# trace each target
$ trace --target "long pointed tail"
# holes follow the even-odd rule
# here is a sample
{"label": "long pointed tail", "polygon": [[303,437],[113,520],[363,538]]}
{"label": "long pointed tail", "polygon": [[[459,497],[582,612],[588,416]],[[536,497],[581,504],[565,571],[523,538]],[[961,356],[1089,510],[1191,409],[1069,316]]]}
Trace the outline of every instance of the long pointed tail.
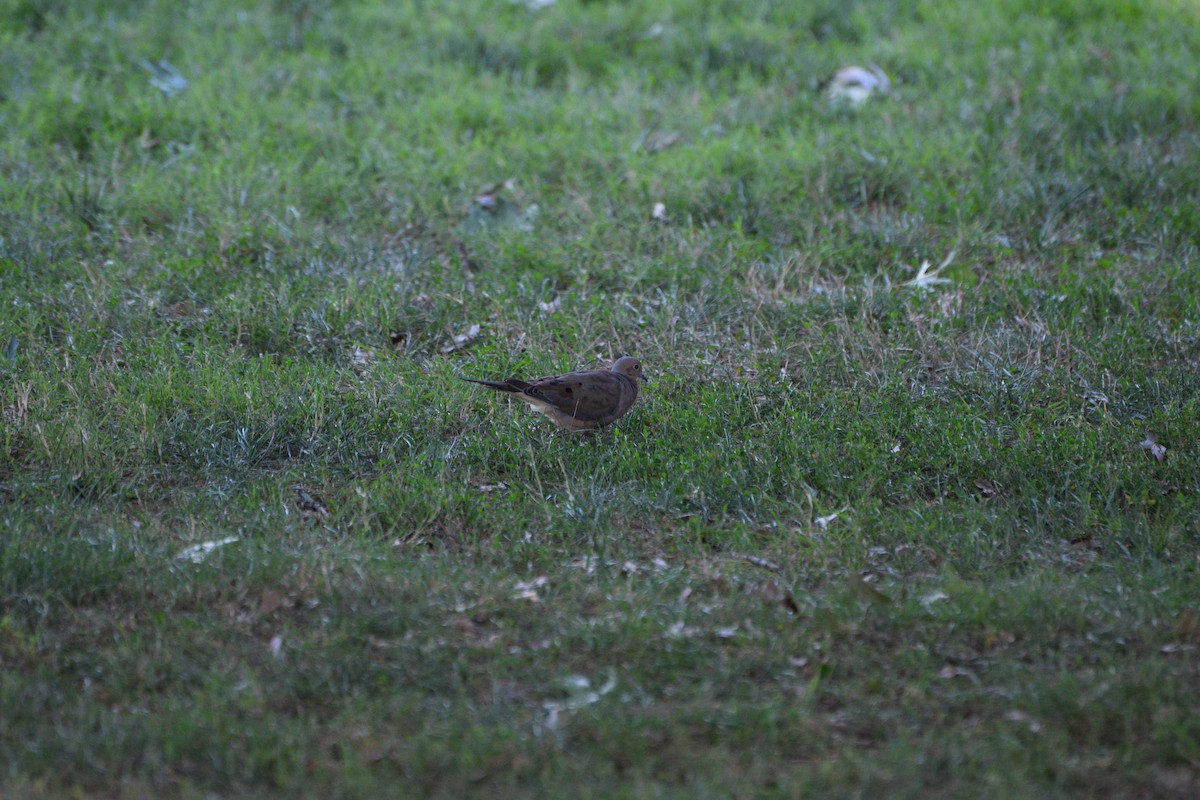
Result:
{"label": "long pointed tail", "polygon": [[516,393],[521,391],[521,387],[509,382],[501,381],[494,381],[466,378],[462,378],[463,380],[474,383],[486,386],[494,390],[511,393]]}

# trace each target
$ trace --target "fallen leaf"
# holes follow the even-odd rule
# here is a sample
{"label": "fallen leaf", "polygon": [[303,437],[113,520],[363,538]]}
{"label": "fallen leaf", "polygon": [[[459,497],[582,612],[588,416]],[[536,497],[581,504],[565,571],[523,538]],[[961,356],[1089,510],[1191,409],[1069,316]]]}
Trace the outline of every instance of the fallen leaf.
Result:
{"label": "fallen leaf", "polygon": [[948,680],[958,677],[966,677],[978,682],[978,679],[974,672],[968,669],[949,664],[947,664],[940,669],[938,673],[939,678]]}
{"label": "fallen leaf", "polygon": [[920,600],[921,605],[927,609],[931,607],[935,603],[948,599],[949,597],[946,593],[940,590],[935,590],[923,596]]}
{"label": "fallen leaf", "polygon": [[233,536],[220,539],[207,541],[186,547],[177,554],[177,559],[201,564],[211,552],[228,545],[240,541],[240,537]]}
{"label": "fallen leaf", "polygon": [[513,187],[513,181],[509,179],[482,191],[473,198],[473,202],[482,209],[490,212],[495,210],[503,200],[500,195],[503,190],[511,190]]}
{"label": "fallen leaf", "polygon": [[646,131],[635,144],[634,149],[640,149],[651,154],[658,153],[675,145],[682,139],[682,135],[675,131]]}
{"label": "fallen leaf", "polygon": [[540,589],[550,582],[550,579],[543,575],[540,575],[531,581],[517,581],[516,591],[528,591],[531,589]]}
{"label": "fallen leaf", "polygon": [[756,556],[745,554],[738,554],[734,553],[730,557],[771,571],[779,571],[779,565],[765,559]]}
{"label": "fallen leaf", "polygon": [[862,105],[873,94],[886,92],[891,84],[888,77],[877,65],[871,64],[869,69],[857,66],[848,66],[838,70],[828,84],[827,95],[831,101],[856,108]]}
{"label": "fallen leaf", "polygon": [[328,517],[330,512],[327,507],[320,498],[311,494],[303,486],[296,486],[297,497],[296,504],[302,513],[315,514],[321,517]]}
{"label": "fallen leaf", "polygon": [[478,337],[481,331],[481,326],[478,324],[472,324],[465,332],[453,336],[451,343],[441,348],[441,352],[448,354],[463,349]]}
{"label": "fallen leaf", "polygon": [[839,513],[836,512],[828,515],[818,517],[814,519],[815,524],[823,530],[827,529],[828,525],[839,517]]}
{"label": "fallen leaf", "polygon": [[160,89],[166,96],[172,96],[186,89],[189,84],[188,80],[173,66],[163,58],[156,62],[145,60],[141,61],[141,66],[151,73],[150,82],[153,87]]}
{"label": "fallen leaf", "polygon": [[514,228],[526,232],[531,231],[534,223],[540,213],[540,208],[536,203],[528,205],[522,210],[518,202],[508,196],[513,193],[515,182],[510,179],[493,186],[474,196],[467,217],[466,223],[468,228],[479,230],[490,228]]}
{"label": "fallen leaf", "polygon": [[975,482],[975,487],[980,490],[981,494],[986,498],[990,498],[996,495],[997,491],[993,483],[987,480],[980,480]]}
{"label": "fallen leaf", "polygon": [[[570,712],[593,704],[614,690],[617,684],[615,672],[610,672],[609,677],[602,686],[593,689],[591,681],[586,675],[568,675],[559,681],[568,694],[567,699],[562,701],[549,701],[542,704],[547,716],[541,727],[547,730],[552,730],[558,727],[563,712]],[[535,728],[535,733],[542,732]]]}
{"label": "fallen leaf", "polygon": [[352,353],[351,362],[353,366],[360,367],[364,367],[368,365],[377,358],[377,354],[373,350],[356,346]]}
{"label": "fallen leaf", "polygon": [[1139,445],[1139,447],[1148,451],[1156,460],[1161,462],[1165,459],[1166,447],[1158,443],[1153,435],[1148,435]]}
{"label": "fallen leaf", "polygon": [[916,276],[907,284],[916,288],[927,289],[939,284],[952,283],[951,279],[942,277],[940,273],[951,264],[957,252],[952,250],[936,269],[931,269],[930,261],[924,260],[918,268]]}
{"label": "fallen leaf", "polygon": [[785,589],[772,579],[767,581],[763,586],[761,591],[764,602],[771,604],[777,604],[781,605],[790,613],[795,614],[799,614],[800,608],[789,590]]}
{"label": "fallen leaf", "polygon": [[850,585],[859,595],[872,602],[881,605],[885,605],[891,603],[891,598],[860,575],[855,574],[850,577]]}

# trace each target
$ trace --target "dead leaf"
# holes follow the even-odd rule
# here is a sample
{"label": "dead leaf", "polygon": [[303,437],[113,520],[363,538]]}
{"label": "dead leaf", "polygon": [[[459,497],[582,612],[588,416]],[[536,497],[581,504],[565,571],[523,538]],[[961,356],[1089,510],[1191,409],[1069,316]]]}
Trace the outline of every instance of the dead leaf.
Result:
{"label": "dead leaf", "polygon": [[679,132],[673,131],[653,131],[646,134],[642,139],[638,145],[641,149],[648,153],[652,154],[660,152],[669,148],[681,141],[682,136]]}
{"label": "dead leaf", "polygon": [[370,349],[356,346],[353,351],[351,359],[352,365],[356,367],[366,367],[378,357],[376,353]]}
{"label": "dead leaf", "polygon": [[855,590],[857,594],[873,603],[881,605],[886,605],[891,603],[891,598],[864,578],[862,575],[855,574],[850,577],[850,581],[851,588]]}
{"label": "dead leaf", "polygon": [[405,333],[393,330],[388,332],[389,339],[395,352],[401,354],[405,353],[410,349],[412,341],[412,331]]}
{"label": "dead leaf", "polygon": [[180,551],[176,557],[180,560],[189,561],[193,563],[202,563],[211,552],[228,545],[240,541],[240,537],[233,536],[215,540],[207,541],[190,546]]}
{"label": "dead leaf", "polygon": [[990,498],[996,495],[997,491],[995,486],[990,480],[980,480],[975,482],[975,487],[980,490],[981,494],[986,498]]}
{"label": "dead leaf", "polygon": [[839,513],[836,512],[831,514],[815,518],[814,521],[817,526],[823,530],[827,529],[828,525],[839,517]]}
{"label": "dead leaf", "polygon": [[779,585],[774,579],[767,581],[762,588],[762,595],[764,602],[771,605],[778,604],[783,606],[789,613],[797,615],[800,613],[800,608],[789,590]]}
{"label": "dead leaf", "polygon": [[682,619],[673,623],[666,629],[665,634],[668,638],[684,638],[682,637],[693,635],[694,631],[688,628]]}
{"label": "dead leaf", "polygon": [[140,65],[149,72],[151,85],[159,89],[167,96],[172,96],[181,92],[187,88],[189,84],[188,80],[174,67],[163,58],[154,63],[144,59]]}
{"label": "dead leaf", "polygon": [[871,95],[886,92],[890,84],[888,77],[877,65],[871,64],[869,69],[857,66],[850,66],[840,69],[829,82],[826,92],[831,101],[854,108],[861,106]]}
{"label": "dead leaf", "polygon": [[908,285],[915,288],[928,289],[936,285],[949,283],[953,282],[949,278],[941,277],[942,271],[952,263],[957,251],[951,251],[936,269],[931,269],[930,261],[924,260],[917,269],[917,273]]}
{"label": "dead leaf", "polygon": [[451,343],[446,345],[441,348],[441,353],[448,354],[463,349],[478,337],[481,331],[481,326],[477,323],[469,326],[465,332],[453,336]]}
{"label": "dead leaf", "polygon": [[780,571],[779,565],[765,559],[756,556],[745,554],[736,554],[731,554],[732,558],[743,561],[752,565],[772,571]]}
{"label": "dead leaf", "polygon": [[614,690],[617,684],[616,673],[611,671],[608,678],[602,686],[593,689],[591,679],[582,675],[569,675],[559,681],[567,693],[567,699],[563,701],[548,701],[542,704],[547,716],[541,726],[535,727],[535,734],[539,735],[546,730],[554,730],[559,726],[562,712],[570,712],[593,704]]}
{"label": "dead leaf", "polygon": [[1109,398],[1104,392],[1096,390],[1086,390],[1083,396],[1087,409],[1093,411],[1106,411],[1109,403]]}
{"label": "dead leaf", "polygon": [[512,598],[520,600],[528,600],[532,602],[540,602],[540,597],[537,590],[549,583],[549,578],[544,575],[540,575],[529,581],[519,581],[515,586],[515,592]]}
{"label": "dead leaf", "polygon": [[534,588],[539,588],[548,584],[549,580],[548,576],[540,575],[531,580],[518,582],[515,587],[517,590],[524,590]]}
{"label": "dead leaf", "polygon": [[948,680],[958,677],[966,677],[978,682],[978,677],[971,670],[953,665],[947,664],[940,669],[937,677]]}
{"label": "dead leaf", "polygon": [[473,202],[480,208],[489,212],[494,211],[502,201],[500,195],[502,191],[512,189],[515,184],[510,178],[491,187],[482,191],[473,198]]}
{"label": "dead leaf", "polygon": [[327,507],[321,499],[307,491],[303,486],[297,486],[296,489],[297,494],[296,505],[302,513],[309,514],[315,514],[323,518],[329,516],[329,511]]}
{"label": "dead leaf", "polygon": [[1166,447],[1158,443],[1153,435],[1148,435],[1143,441],[1139,443],[1139,447],[1148,451],[1159,463],[1165,459]]}
{"label": "dead leaf", "polygon": [[466,224],[469,229],[480,230],[502,228],[513,228],[525,232],[533,231],[533,225],[540,213],[540,207],[535,203],[529,204],[523,210],[518,202],[510,197],[515,187],[515,182],[510,179],[493,186],[474,196],[472,204],[467,216]]}

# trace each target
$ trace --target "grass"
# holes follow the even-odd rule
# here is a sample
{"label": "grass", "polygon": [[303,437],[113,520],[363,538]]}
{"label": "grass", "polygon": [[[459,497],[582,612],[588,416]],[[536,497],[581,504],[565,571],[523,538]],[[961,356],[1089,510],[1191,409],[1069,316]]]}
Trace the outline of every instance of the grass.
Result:
{"label": "grass", "polygon": [[[281,0],[266,4],[0,2],[0,686],[0,781],[5,797],[1086,797],[1193,797],[1200,788],[1200,483],[1200,330],[1197,12],[1193,3],[684,3],[402,3]],[[642,357],[652,381],[630,415],[599,434],[572,436],[457,379],[585,368],[626,353]],[[850,63],[880,65],[895,86],[856,110],[828,102],[822,82]],[[939,283],[915,284],[922,263],[943,264]],[[500,185],[492,211],[473,199]],[[190,561],[186,548],[225,541]]]}

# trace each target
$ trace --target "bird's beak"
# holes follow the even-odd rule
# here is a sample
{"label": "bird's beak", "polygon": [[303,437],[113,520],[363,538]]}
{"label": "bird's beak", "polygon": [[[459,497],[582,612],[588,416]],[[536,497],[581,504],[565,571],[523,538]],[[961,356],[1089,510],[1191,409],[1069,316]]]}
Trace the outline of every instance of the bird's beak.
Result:
{"label": "bird's beak", "polygon": [[649,379],[645,374],[644,372],[640,374],[640,377],[643,382],[649,384]]}

